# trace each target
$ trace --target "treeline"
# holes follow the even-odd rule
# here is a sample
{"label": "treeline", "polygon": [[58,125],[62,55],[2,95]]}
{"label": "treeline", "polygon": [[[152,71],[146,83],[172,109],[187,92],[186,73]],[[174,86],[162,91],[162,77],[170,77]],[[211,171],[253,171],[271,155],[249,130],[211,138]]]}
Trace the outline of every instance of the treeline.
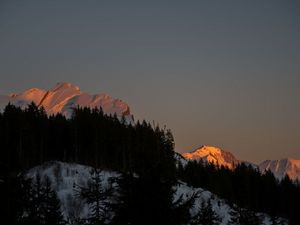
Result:
{"label": "treeline", "polygon": [[[17,208],[29,201],[18,202],[19,198],[26,189],[18,187],[20,174],[30,168],[50,160],[58,160],[66,162],[73,162],[107,170],[119,171],[123,175],[118,182],[119,186],[119,200],[117,206],[114,210],[116,214],[113,224],[134,224],[138,225],[145,224],[155,224],[158,220],[167,225],[184,224],[188,223],[189,208],[192,200],[185,202],[181,200],[174,202],[174,191],[173,187],[176,183],[176,169],[174,157],[174,140],[170,131],[151,125],[145,121],[132,124],[127,123],[124,118],[119,118],[115,115],[105,115],[101,109],[75,108],[72,118],[68,119],[59,114],[47,116],[44,109],[38,107],[33,103],[24,109],[9,104],[0,115],[0,133],[1,151],[0,163],[1,167],[0,179],[1,211],[3,220],[8,224],[30,224],[34,220],[38,220],[37,224],[45,224],[41,217],[29,217],[27,222],[22,219],[28,214],[27,210],[21,209],[24,215],[19,216],[20,220],[16,220],[15,213]],[[73,224],[106,224],[99,218],[95,220],[81,221]],[[97,190],[93,189],[93,194],[97,194]],[[87,197],[83,194],[82,199]]]}
{"label": "treeline", "polygon": [[[290,225],[299,224],[300,219],[297,211],[300,207],[300,189],[287,177],[280,182],[270,173],[262,174],[257,170],[243,164],[232,170],[192,161],[184,167],[180,165],[176,168],[174,153],[174,142],[172,134],[169,130],[160,128],[144,121],[133,124],[126,122],[125,118],[119,118],[115,115],[105,115],[101,109],[79,108],[74,108],[73,116],[69,119],[60,114],[47,116],[44,109],[38,107],[33,103],[24,109],[8,104],[0,116],[0,189],[2,212],[1,218],[7,218],[7,224],[23,224],[15,221],[15,210],[18,205],[18,196],[26,196],[18,186],[19,174],[28,169],[47,161],[54,160],[83,164],[98,168],[117,171],[123,174],[118,181],[119,188],[118,203],[113,209],[116,215],[112,223],[117,224],[149,225],[155,224],[176,225],[187,224],[196,218],[190,218],[189,209],[193,204],[194,196],[186,201],[174,201],[174,186],[178,178],[191,186],[205,188],[225,199],[234,207],[239,206],[234,217],[238,221],[246,217],[253,218],[256,212],[265,212],[271,215],[275,224],[278,215],[290,219]],[[212,217],[209,203],[201,210]],[[198,214],[195,224],[205,224],[202,220],[205,216]],[[106,224],[98,219],[95,224]],[[256,221],[242,224],[260,224]],[[95,214],[100,215],[99,211],[92,209]],[[215,217],[216,225],[219,219]],[[90,220],[86,224],[93,224]],[[86,199],[86,194],[81,196]]]}
{"label": "treeline", "polygon": [[47,116],[45,110],[32,103],[26,109],[22,109],[11,104],[7,105],[3,113],[0,113],[0,132],[1,152],[0,163],[2,168],[11,171],[19,171],[30,168],[49,160],[60,160],[66,162],[73,162],[108,169],[119,171],[132,171],[143,173],[154,168],[162,172],[168,170],[168,174],[174,174],[175,167],[173,154],[174,142],[171,131],[152,126],[144,121],[134,124],[128,124],[124,118],[119,119],[116,115],[107,115],[103,113],[102,109],[79,108],[75,108],[71,119],[66,119],[63,115],[59,114]]}
{"label": "treeline", "polygon": [[[5,205],[7,209],[10,206],[14,210],[10,210],[9,213],[0,218],[3,224],[20,225],[65,225],[66,221],[64,220],[63,215],[61,211],[61,205],[56,193],[52,188],[52,186],[49,176],[42,177],[38,174],[33,178],[25,177],[23,174],[11,180],[12,184],[10,192],[13,194],[14,198],[10,198],[10,205]],[[5,219],[9,215],[9,219]]]}
{"label": "treeline", "polygon": [[269,214],[274,221],[279,216],[289,219],[290,224],[299,224],[300,220],[300,215],[297,209],[300,209],[300,186],[298,185],[287,176],[283,180],[279,181],[274,177],[273,173],[269,171],[262,174],[259,170],[254,168],[250,165],[242,164],[239,165],[233,170],[223,167],[218,167],[212,164],[208,164],[201,161],[189,161],[186,166],[179,165],[178,170],[178,177],[189,185],[195,187],[201,187],[207,189],[228,201],[231,205],[236,204],[240,207],[246,208],[256,212],[264,212]]}
{"label": "treeline", "polygon": [[[47,175],[41,176],[38,170],[29,177],[26,173],[22,173],[13,180],[14,184],[11,191],[14,195],[10,203],[13,207],[9,221],[3,219],[6,217],[1,217],[1,221],[5,224],[16,225],[122,225],[126,224],[139,225],[151,225],[155,224],[174,225],[183,225],[190,224],[191,221],[195,221],[195,225],[197,221],[204,218],[200,214],[193,218],[189,211],[193,204],[197,194],[188,197],[184,202],[182,198],[174,200],[174,194],[175,190],[171,188],[167,182],[162,182],[152,177],[150,180],[148,176],[137,176],[129,173],[125,173],[121,176],[111,177],[104,182],[102,170],[97,168],[91,168],[89,176],[86,185],[73,183],[73,188],[76,195],[72,195],[72,203],[65,208],[66,215],[62,215],[60,202],[55,192],[52,188],[51,180]],[[214,218],[220,220],[212,210],[211,204],[204,207],[206,210],[205,215],[210,216],[205,219]],[[83,208],[89,209],[82,214]],[[209,223],[204,225],[218,225]]]}

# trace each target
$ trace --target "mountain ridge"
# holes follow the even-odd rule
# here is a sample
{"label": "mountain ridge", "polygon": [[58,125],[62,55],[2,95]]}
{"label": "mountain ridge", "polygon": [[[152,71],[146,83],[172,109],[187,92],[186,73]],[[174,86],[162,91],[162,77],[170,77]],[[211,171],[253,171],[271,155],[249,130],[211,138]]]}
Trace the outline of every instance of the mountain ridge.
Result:
{"label": "mountain ridge", "polygon": [[204,162],[211,163],[215,164],[215,165],[227,167],[227,168],[232,169],[237,165],[241,162],[240,161],[236,159],[234,155],[231,153],[227,151],[225,151],[220,148],[212,146],[206,145],[204,145],[199,148],[198,148],[191,152],[183,153],[182,155],[185,159],[192,160],[203,160]]}
{"label": "mountain ridge", "polygon": [[261,163],[257,164],[237,159],[232,153],[217,147],[206,145],[204,145],[191,152],[181,153],[181,154],[185,160],[197,160],[197,161],[201,160],[207,163],[211,163],[218,166],[223,166],[229,169],[233,169],[239,164],[244,163],[258,169],[264,174],[267,170],[271,171],[277,179],[281,180],[287,175],[293,180],[300,180],[300,160],[291,158],[292,157],[276,160],[265,160]]}
{"label": "mountain ridge", "polygon": [[300,160],[295,159],[288,157],[290,158],[286,158],[277,160],[266,160],[259,164],[259,169],[263,172],[270,170],[278,179],[283,179],[287,174],[291,179],[296,180],[296,179],[300,180]]}
{"label": "mountain ridge", "polygon": [[126,120],[131,122],[133,121],[133,117],[130,112],[130,108],[128,104],[119,99],[111,97],[110,95],[102,93],[100,94],[92,94],[86,93],[81,91],[79,87],[71,83],[65,82],[58,82],[54,87],[47,90],[42,89],[34,87],[26,90],[20,93],[13,93],[8,95],[4,95],[0,96],[0,108],[3,109],[9,102],[13,104],[22,108],[33,102],[38,106],[43,106],[47,114],[50,115],[60,113],[69,118],[71,117],[73,108],[78,106],[82,107],[97,108],[102,108],[105,114],[115,114],[119,117],[125,116]]}
{"label": "mountain ridge", "polygon": [[[43,106],[47,114],[50,115],[60,113],[69,118],[71,117],[73,108],[78,106],[83,107],[98,108],[102,108],[104,113],[113,115],[114,113],[120,118],[125,115],[126,120],[133,123],[133,116],[130,111],[128,104],[119,99],[111,97],[110,95],[104,93],[96,94],[91,94],[81,91],[79,87],[71,83],[65,82],[58,82],[55,86],[47,90],[35,87],[26,90],[20,93],[13,93],[6,95],[0,95],[0,110],[3,110],[4,108],[9,102],[24,109],[29,103],[34,102],[38,107]],[[181,163],[185,160],[201,160],[231,169],[235,168],[239,163],[245,163],[259,169],[262,173],[269,169],[278,179],[283,179],[285,175],[289,175],[290,178],[294,180],[300,180],[300,160],[289,158],[274,160],[266,160],[258,164],[251,163],[237,159],[232,153],[217,147],[206,145],[204,145],[191,152],[181,153],[180,155],[185,159],[180,159]]]}

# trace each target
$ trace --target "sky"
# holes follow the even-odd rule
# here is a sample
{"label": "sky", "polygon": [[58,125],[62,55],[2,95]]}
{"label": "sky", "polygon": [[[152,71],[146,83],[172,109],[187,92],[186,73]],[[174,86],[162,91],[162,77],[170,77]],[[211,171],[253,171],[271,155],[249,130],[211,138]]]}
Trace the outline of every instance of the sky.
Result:
{"label": "sky", "polygon": [[156,122],[171,129],[175,139],[176,151],[181,152],[191,151],[203,145],[213,145],[232,152],[237,158],[254,162],[289,157],[300,159],[300,1],[242,1],[238,0],[218,1],[209,0],[205,1],[155,1],[104,1],[88,0],[84,1],[0,0],[0,94],[23,91],[31,87],[50,88],[60,81],[70,82],[77,85],[84,91],[92,93],[107,93],[128,103],[136,119],[144,119]]}

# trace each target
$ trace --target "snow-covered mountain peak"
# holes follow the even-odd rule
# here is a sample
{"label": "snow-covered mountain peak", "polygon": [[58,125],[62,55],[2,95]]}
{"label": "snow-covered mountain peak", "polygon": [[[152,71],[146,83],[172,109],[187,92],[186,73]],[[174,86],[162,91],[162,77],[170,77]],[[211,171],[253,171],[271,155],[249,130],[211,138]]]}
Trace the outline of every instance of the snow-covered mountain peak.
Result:
{"label": "snow-covered mountain peak", "polygon": [[38,105],[42,105],[46,110],[48,114],[50,114],[63,113],[63,109],[66,103],[73,97],[81,94],[80,88],[72,84],[64,82],[60,82],[62,83],[57,83],[57,85],[53,88],[48,91]]}
{"label": "snow-covered mountain peak", "polygon": [[278,179],[280,179],[284,178],[285,175],[288,175],[291,179],[296,180],[296,179],[300,180],[300,160],[295,159],[291,158],[284,158],[286,159],[274,160],[266,160],[259,165],[260,170],[263,172],[268,170],[272,172]]}
{"label": "snow-covered mountain peak", "polygon": [[201,152],[206,152],[210,154],[221,154],[222,150],[220,148],[212,146],[205,145],[203,146],[196,151]]}
{"label": "snow-covered mountain peak", "polygon": [[94,95],[87,93],[81,92],[79,87],[71,83],[63,82],[59,82],[52,88],[45,90],[37,88],[33,88],[26,90],[23,93],[0,96],[0,110],[3,110],[6,105],[10,102],[15,105],[19,106],[23,108],[32,102],[39,106],[43,106],[47,113],[49,115],[61,113],[67,117],[71,117],[73,108],[78,106],[82,107],[99,108],[101,107],[106,114],[115,114],[119,117],[124,116],[128,121],[132,122],[133,118],[130,112],[130,108],[126,103],[119,99],[115,99],[107,94],[98,94]]}
{"label": "snow-covered mountain peak", "polygon": [[183,157],[188,160],[202,160],[206,162],[212,163],[219,166],[223,166],[227,167],[231,169],[234,168],[238,163],[239,165],[239,160],[236,159],[234,155],[217,147],[205,145],[191,152],[185,153],[182,154]]}
{"label": "snow-covered mountain peak", "polygon": [[80,91],[80,88],[77,86],[71,83],[65,82],[58,82],[55,87],[53,87],[51,91],[55,92],[54,91],[62,90],[71,89],[76,91]]}
{"label": "snow-covered mountain peak", "polygon": [[27,90],[24,91],[24,92],[17,94],[19,93],[13,93],[9,95],[10,97],[19,99],[30,100],[35,101],[33,102],[39,101],[39,99],[43,97],[43,96],[46,92],[46,90],[38,88],[31,88]]}
{"label": "snow-covered mountain peak", "polygon": [[[300,179],[300,160],[292,158],[286,158],[278,160],[266,160],[258,165],[249,162],[236,159],[232,153],[225,151],[217,147],[205,145],[191,152],[184,153],[180,154],[187,160],[201,160],[207,163],[211,163],[218,166],[224,166],[230,169],[234,169],[238,164],[243,163],[247,165],[251,165],[253,168],[258,169],[263,173],[268,170],[272,172],[277,179],[281,180],[287,175],[293,180]],[[183,161],[178,157],[177,155],[177,161]],[[186,162],[180,162],[185,166]]]}

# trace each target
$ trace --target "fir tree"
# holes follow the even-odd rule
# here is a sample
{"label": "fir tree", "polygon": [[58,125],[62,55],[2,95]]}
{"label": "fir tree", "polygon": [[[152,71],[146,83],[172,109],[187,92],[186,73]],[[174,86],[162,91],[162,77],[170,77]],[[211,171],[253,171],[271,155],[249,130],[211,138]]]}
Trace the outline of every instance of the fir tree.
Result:
{"label": "fir tree", "polygon": [[286,221],[285,223],[284,219],[280,218],[277,216],[271,216],[270,223],[271,221],[271,225],[286,225]]}
{"label": "fir tree", "polygon": [[188,197],[187,195],[185,200],[183,200],[183,195],[180,196],[177,200],[173,202],[173,213],[172,211],[173,217],[173,223],[181,225],[182,224],[186,224],[192,221],[193,218],[190,213],[190,209],[194,206],[195,202],[195,201],[199,196],[200,192],[195,192],[189,196]]}
{"label": "fir tree", "polygon": [[116,214],[113,221],[114,225],[130,224],[135,225],[141,225],[139,224],[148,225],[158,224],[171,225],[179,225],[188,224],[190,218],[189,209],[193,206],[196,195],[193,195],[186,200],[183,200],[182,195],[178,200],[174,201],[174,191],[173,186],[169,183],[160,179],[156,176],[154,177],[150,175],[144,176],[129,173],[124,173],[118,182],[119,186],[119,196],[118,203],[115,210]]}
{"label": "fir tree", "polygon": [[201,206],[199,209],[199,211],[193,219],[192,225],[217,225],[221,224],[222,220],[212,208],[211,200],[210,198],[207,202],[203,201],[201,202]]}
{"label": "fir tree", "polygon": [[89,210],[90,214],[88,220],[89,224],[94,225],[100,225],[107,224],[108,222],[111,218],[111,204],[109,201],[109,197],[112,196],[112,191],[113,193],[112,187],[104,188],[102,184],[101,175],[101,170],[96,168],[95,168],[90,171],[91,178],[88,182],[88,183],[87,187],[79,187],[79,197],[84,200],[86,201],[86,202],[89,206]]}
{"label": "fir tree", "polygon": [[262,221],[261,220],[260,216],[259,216],[254,212],[248,209],[239,207],[235,205],[234,204],[233,209],[230,213],[231,216],[230,225],[260,225]]}
{"label": "fir tree", "polygon": [[[11,217],[9,221],[5,221],[5,220],[2,222],[7,222],[7,224],[13,224],[17,225],[22,224],[29,224],[27,225],[34,224],[32,225],[37,224],[35,220],[31,217],[31,218],[27,215],[29,215],[32,208],[30,205],[31,192],[32,188],[31,186],[32,184],[32,180],[28,178],[25,178],[23,174],[17,176],[11,180],[12,184],[11,188],[8,192],[10,201],[8,207],[11,207],[9,213],[11,213],[9,216]],[[6,217],[1,217],[4,218]]]}
{"label": "fir tree", "polygon": [[45,222],[44,219],[45,216],[43,211],[44,201],[44,187],[42,184],[41,178],[40,174],[38,174],[34,177],[36,178],[32,180],[31,188],[29,190],[29,205],[27,215],[28,213],[28,218],[30,221],[34,221],[35,224],[42,224]]}
{"label": "fir tree", "polygon": [[54,192],[51,186],[51,182],[48,176],[45,176],[43,186],[44,184],[44,192],[43,194],[44,198],[42,203],[44,218],[44,223],[42,224],[49,225],[61,225],[65,224],[62,213],[61,214],[60,202],[57,197],[55,190]]}
{"label": "fir tree", "polygon": [[60,203],[57,198],[56,193],[52,190],[51,185],[50,179],[46,176],[43,183],[39,174],[37,174],[33,180],[29,179],[21,179],[21,191],[22,195],[19,200],[21,207],[22,205],[21,211],[18,215],[17,220],[17,224],[44,225],[61,225],[65,224],[61,211],[60,207]]}

